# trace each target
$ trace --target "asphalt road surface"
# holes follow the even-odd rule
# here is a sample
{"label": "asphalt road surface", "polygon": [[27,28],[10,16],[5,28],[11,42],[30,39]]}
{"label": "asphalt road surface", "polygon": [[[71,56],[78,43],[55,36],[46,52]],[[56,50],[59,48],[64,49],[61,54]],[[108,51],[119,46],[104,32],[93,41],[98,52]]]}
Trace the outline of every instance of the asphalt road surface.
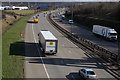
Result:
{"label": "asphalt road surface", "polygon": [[[101,80],[113,80],[114,76],[113,78],[112,72],[99,63],[96,58],[93,58],[85,52],[79,48],[69,40],[66,38],[53,27],[47,20],[43,13],[41,13],[39,17],[39,23],[36,23],[36,24],[32,22],[32,18],[31,18],[26,27],[25,34],[25,70],[25,78],[30,79],[30,78],[37,79],[37,78],[42,79],[46,79],[50,80],[54,79],[57,80],[55,79],[78,80],[85,80],[79,76],[78,71],[81,68],[92,68]],[[51,55],[43,56],[42,51],[41,53],[41,49],[39,46],[38,38],[38,34],[40,31],[41,30],[48,30],[52,32],[58,39],[58,53],[55,55]]]}
{"label": "asphalt road surface", "polygon": [[80,25],[76,25],[74,23],[71,27],[70,23],[69,25],[67,20],[62,20],[62,22],[59,22],[59,18],[62,18],[58,16],[59,17],[54,18],[54,22],[55,21],[65,29],[69,31],[70,32],[71,32],[76,35],[84,39],[86,39],[93,42],[98,45],[113,53],[118,54],[118,42],[117,41],[113,41],[107,40],[104,38],[93,34],[92,31],[91,31],[88,29],[87,29],[84,27]]}

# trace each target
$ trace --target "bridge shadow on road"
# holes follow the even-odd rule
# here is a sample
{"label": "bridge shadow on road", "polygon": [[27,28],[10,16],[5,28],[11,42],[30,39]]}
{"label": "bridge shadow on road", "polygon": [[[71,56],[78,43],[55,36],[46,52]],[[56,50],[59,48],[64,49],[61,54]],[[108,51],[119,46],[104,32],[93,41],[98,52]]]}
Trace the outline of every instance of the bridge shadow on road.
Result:
{"label": "bridge shadow on road", "polygon": [[62,66],[67,66],[76,67],[91,68],[95,68],[101,69],[105,68],[103,67],[96,61],[94,60],[98,60],[96,58],[92,58],[88,57],[86,59],[86,57],[82,59],[66,58],[56,58],[57,54],[55,55],[47,55],[47,57],[45,57],[45,56],[42,51],[43,50],[39,47],[39,43],[22,42],[21,42],[15,42],[17,43],[12,43],[10,46],[10,53],[9,55],[23,56],[27,57],[31,57],[33,58],[29,59],[29,63],[40,64],[42,64],[42,62],[40,58],[38,57],[43,57],[43,60],[45,64],[53,65]]}
{"label": "bridge shadow on road", "polygon": [[[28,57],[45,57],[45,56],[42,51],[43,50],[39,47],[39,43],[35,43],[25,42],[17,42],[10,44],[10,50],[9,55],[23,56]],[[38,45],[39,48],[37,48]],[[38,51],[39,49],[39,53]]]}
{"label": "bridge shadow on road", "polygon": [[[52,65],[61,66],[77,67],[86,68],[91,68],[95,69],[93,68],[98,69],[104,69],[104,67],[103,67],[99,64],[97,62],[93,62],[90,60],[93,60],[88,58],[87,60],[87,58],[81,59],[76,59],[62,58],[51,58],[45,57],[43,58],[44,64]],[[29,63],[42,64],[42,62],[40,58],[38,58],[32,59],[34,58],[30,59]]]}
{"label": "bridge shadow on road", "polygon": [[22,42],[18,42],[10,44],[10,50],[9,55],[24,56],[25,56],[24,52],[25,54],[24,49],[24,44],[26,43]]}

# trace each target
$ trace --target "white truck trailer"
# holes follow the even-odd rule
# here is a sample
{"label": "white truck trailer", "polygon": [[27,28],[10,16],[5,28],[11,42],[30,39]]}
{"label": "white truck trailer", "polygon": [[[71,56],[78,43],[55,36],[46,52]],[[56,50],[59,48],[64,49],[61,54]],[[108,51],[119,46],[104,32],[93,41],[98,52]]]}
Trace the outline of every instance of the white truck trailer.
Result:
{"label": "white truck trailer", "polygon": [[41,30],[39,34],[38,34],[41,46],[43,50],[43,53],[47,54],[46,53],[52,54],[56,54],[57,53],[57,49],[58,41],[56,37],[49,31],[45,30],[42,31]]}
{"label": "white truck trailer", "polygon": [[117,40],[117,32],[113,29],[103,26],[97,25],[93,25],[93,29],[92,32],[98,35],[108,38],[110,40]]}

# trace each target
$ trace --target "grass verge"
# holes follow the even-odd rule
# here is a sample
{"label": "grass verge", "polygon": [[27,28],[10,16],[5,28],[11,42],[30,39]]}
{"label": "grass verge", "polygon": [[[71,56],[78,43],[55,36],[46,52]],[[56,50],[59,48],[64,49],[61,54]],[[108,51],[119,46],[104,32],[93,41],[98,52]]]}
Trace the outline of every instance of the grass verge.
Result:
{"label": "grass verge", "polygon": [[29,16],[24,17],[12,26],[11,29],[6,32],[2,37],[2,78],[23,78],[23,74],[24,76],[23,72],[24,66],[23,67],[24,63],[24,40],[20,40],[20,34],[22,31],[23,35],[24,38],[24,30],[27,23],[27,19],[28,21],[33,15]]}
{"label": "grass verge", "polygon": [[32,14],[37,10],[6,10],[6,12],[14,12],[15,14],[28,15]]}

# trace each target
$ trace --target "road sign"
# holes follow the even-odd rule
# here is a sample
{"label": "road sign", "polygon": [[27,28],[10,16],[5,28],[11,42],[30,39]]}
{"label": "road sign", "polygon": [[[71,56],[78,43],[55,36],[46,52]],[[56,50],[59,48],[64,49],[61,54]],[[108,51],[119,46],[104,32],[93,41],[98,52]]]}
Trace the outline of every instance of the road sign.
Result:
{"label": "road sign", "polygon": [[23,33],[21,32],[20,34],[21,38],[20,38],[22,41],[22,37]]}

